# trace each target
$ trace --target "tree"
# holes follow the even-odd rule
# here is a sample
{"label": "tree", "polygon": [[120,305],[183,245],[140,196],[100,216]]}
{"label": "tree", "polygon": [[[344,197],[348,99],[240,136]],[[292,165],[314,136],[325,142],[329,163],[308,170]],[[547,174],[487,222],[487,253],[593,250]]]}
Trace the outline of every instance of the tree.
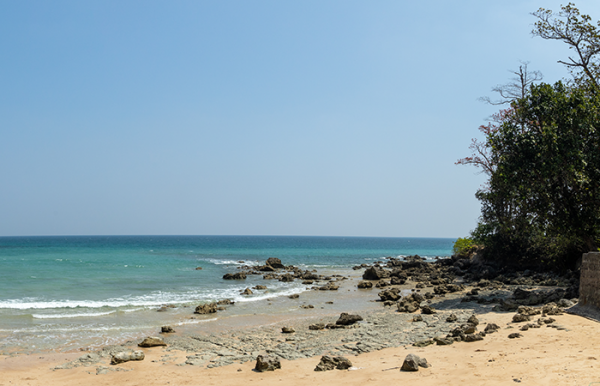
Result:
{"label": "tree", "polygon": [[600,72],[600,67],[597,61],[597,56],[600,52],[600,21],[597,27],[592,24],[590,15],[582,15],[572,2],[567,5],[561,7],[561,11],[556,14],[549,10],[542,8],[531,14],[538,19],[532,32],[533,36],[539,36],[545,39],[562,41],[567,44],[569,48],[575,51],[574,57],[568,57],[568,61],[559,60],[558,62],[567,66],[573,75],[576,84],[590,84],[595,90],[599,90]]}
{"label": "tree", "polygon": [[520,98],[524,98],[527,94],[529,87],[536,82],[540,81],[544,78],[540,71],[528,71],[528,66],[529,62],[520,62],[521,64],[517,71],[511,71],[511,73],[517,76],[512,78],[510,83],[496,86],[491,91],[498,93],[501,99],[493,101],[488,97],[481,97],[480,100],[493,105],[498,105],[509,104]]}

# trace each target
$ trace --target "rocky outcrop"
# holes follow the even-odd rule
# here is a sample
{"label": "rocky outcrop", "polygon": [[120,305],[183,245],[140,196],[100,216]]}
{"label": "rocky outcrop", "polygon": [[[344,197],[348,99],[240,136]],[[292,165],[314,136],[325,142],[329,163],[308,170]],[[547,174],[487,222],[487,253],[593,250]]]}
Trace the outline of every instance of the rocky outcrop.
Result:
{"label": "rocky outcrop", "polygon": [[255,369],[258,372],[273,371],[277,369],[281,369],[281,366],[279,358],[269,355],[265,356],[259,355],[256,362]]}
{"label": "rocky outcrop", "polygon": [[400,299],[401,297],[400,293],[400,289],[396,288],[390,288],[392,289],[387,289],[378,293],[379,298],[380,297],[381,301],[394,301],[394,302]]}
{"label": "rocky outcrop", "polygon": [[352,364],[350,360],[344,357],[331,357],[326,355],[322,356],[320,361],[315,368],[314,371],[328,371],[336,369],[341,370],[345,370],[351,368]]}
{"label": "rocky outcrop", "polygon": [[379,280],[385,278],[389,278],[390,276],[390,272],[381,268],[373,266],[366,269],[362,277],[365,280]]}

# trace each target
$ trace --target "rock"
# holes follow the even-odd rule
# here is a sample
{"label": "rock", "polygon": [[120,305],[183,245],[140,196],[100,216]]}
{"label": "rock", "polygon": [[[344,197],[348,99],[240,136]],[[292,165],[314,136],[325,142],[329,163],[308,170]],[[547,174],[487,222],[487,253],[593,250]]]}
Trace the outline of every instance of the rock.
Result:
{"label": "rock", "polygon": [[443,338],[438,337],[434,338],[434,342],[435,341],[437,345],[450,345],[454,343],[454,340],[450,338]]}
{"label": "rock", "polygon": [[407,279],[405,278],[392,276],[390,282],[391,285],[401,285],[405,284]]}
{"label": "rock", "polygon": [[389,278],[390,276],[390,272],[385,270],[381,268],[375,267],[374,266],[366,269],[362,277],[365,280],[379,280],[385,278]]}
{"label": "rock", "polygon": [[551,302],[543,306],[541,311],[543,314],[550,315],[561,315],[563,314],[562,310],[558,307],[556,303]]}
{"label": "rock", "polygon": [[286,333],[287,334],[291,333],[295,333],[295,330],[293,328],[289,327],[283,327],[282,329],[282,333]]}
{"label": "rock", "polygon": [[170,326],[162,326],[161,329],[161,333],[173,333],[176,331]]}
{"label": "rock", "polygon": [[425,347],[434,344],[434,341],[429,339],[427,340],[425,340],[414,342],[412,345],[416,347]]}
{"label": "rock", "polygon": [[471,315],[467,321],[467,323],[473,324],[475,326],[479,325],[479,321],[477,317],[475,315]]}
{"label": "rock", "polygon": [[137,345],[140,347],[150,347],[163,346],[167,346],[167,345],[163,340],[162,338],[158,337],[146,337],[142,342]]}
{"label": "rock", "polygon": [[228,273],[223,276],[223,279],[228,280],[242,280],[246,279],[246,274],[242,272],[237,272],[233,274],[229,273]]}
{"label": "rock", "polygon": [[314,306],[310,304],[308,305],[301,305],[300,308],[307,309],[314,309]]}
{"label": "rock", "polygon": [[432,307],[428,305],[424,306],[421,309],[422,314],[436,314],[436,310]]}
{"label": "rock", "polygon": [[381,301],[397,301],[401,296],[399,295],[400,291],[401,290],[397,288],[393,288],[391,289],[387,289],[378,293],[378,297],[379,296]]}
{"label": "rock", "polygon": [[306,285],[311,285],[315,282],[312,280],[305,280],[301,282],[303,283],[301,284]]}
{"label": "rock", "polygon": [[486,333],[492,333],[497,332],[500,328],[497,324],[493,323],[488,323],[485,328],[484,331]]}
{"label": "rock", "polygon": [[334,284],[335,283],[330,282],[325,285],[318,288],[318,289],[323,291],[326,290],[338,290],[339,288],[339,286]]}
{"label": "rock", "polygon": [[446,322],[451,323],[453,323],[457,321],[458,320],[457,316],[453,313],[451,315],[446,318]]}
{"label": "rock", "polygon": [[277,369],[281,369],[281,366],[279,358],[269,355],[265,356],[261,355],[258,355],[255,367],[255,371],[261,372],[268,371],[273,371]]}
{"label": "rock", "polygon": [[201,270],[204,268],[200,267],[196,267],[195,270]]}
{"label": "rock", "polygon": [[267,288],[266,286],[262,285],[257,285],[253,287],[253,289],[258,290],[266,290]]}
{"label": "rock", "polygon": [[217,305],[231,305],[235,304],[235,302],[229,299],[225,299],[217,302]]}
{"label": "rock", "polygon": [[365,281],[363,280],[358,283],[357,287],[361,289],[372,289],[373,287],[373,283],[369,281]]}
{"label": "rock", "polygon": [[531,316],[518,313],[514,315],[512,319],[513,323],[517,323],[529,321],[531,320]]}
{"label": "rock", "polygon": [[281,275],[281,278],[280,276],[279,281],[284,282],[293,282],[294,280],[294,276],[290,274],[283,274],[285,275]]}
{"label": "rock", "polygon": [[553,318],[541,318],[539,319],[538,320],[538,324],[550,324],[555,322],[555,319]]}
{"label": "rock", "polygon": [[508,335],[508,338],[512,339],[517,338],[521,338],[523,335],[519,333],[512,333]]}
{"label": "rock", "polygon": [[519,306],[517,310],[517,313],[524,315],[531,316],[539,314],[543,311],[538,308],[536,308],[528,306]]}
{"label": "rock", "polygon": [[281,269],[286,267],[284,266],[279,258],[278,258],[271,257],[266,260],[266,265],[276,269]]}
{"label": "rock", "polygon": [[483,340],[483,335],[482,337],[481,333],[474,333],[470,334],[466,334],[463,340],[466,342],[472,342],[479,341]]}
{"label": "rock", "polygon": [[211,303],[207,303],[196,307],[194,313],[197,314],[203,314],[216,313],[217,311],[217,303],[213,302]]}
{"label": "rock", "polygon": [[111,355],[111,363],[113,365],[130,361],[142,361],[145,357],[143,351],[138,351],[129,350],[120,352]]}
{"label": "rock", "polygon": [[562,308],[567,308],[571,307],[575,305],[575,303],[567,299],[560,299],[557,303],[558,306]]}
{"label": "rock", "polygon": [[326,355],[322,356],[320,361],[315,368],[314,371],[327,371],[336,369],[343,370],[351,368],[352,364],[350,360],[344,357],[331,357]]}
{"label": "rock", "polygon": [[475,325],[468,323],[461,326],[461,330],[462,330],[464,334],[471,334],[475,333],[477,329]]}
{"label": "rock", "polygon": [[425,368],[429,367],[429,364],[428,364],[426,359],[413,354],[408,354],[405,359],[401,368],[401,371],[418,371],[420,366]]}
{"label": "rock", "polygon": [[318,323],[314,324],[308,326],[309,330],[324,330],[326,326],[322,323]]}
{"label": "rock", "polygon": [[299,294],[291,294],[293,295],[289,295],[288,298],[293,299],[297,299],[299,298]]}
{"label": "rock", "polygon": [[422,322],[423,320],[422,316],[420,315],[415,315],[412,320],[414,322]]}
{"label": "rock", "polygon": [[243,295],[251,295],[254,293],[249,289],[251,288],[246,288],[245,290],[240,293]]}
{"label": "rock", "polygon": [[359,321],[362,321],[363,319],[361,316],[357,315],[353,315],[346,313],[342,313],[339,318],[336,322],[336,325],[351,325]]}

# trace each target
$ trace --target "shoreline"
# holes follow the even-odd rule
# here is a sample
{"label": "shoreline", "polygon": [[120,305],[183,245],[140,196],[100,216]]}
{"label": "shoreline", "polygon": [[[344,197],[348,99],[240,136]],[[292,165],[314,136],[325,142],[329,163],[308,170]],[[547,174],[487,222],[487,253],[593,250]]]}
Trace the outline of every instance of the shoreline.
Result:
{"label": "shoreline", "polygon": [[[139,341],[129,341],[117,346],[107,346],[97,352],[46,352],[27,355],[0,356],[0,372],[5,380],[0,385],[25,381],[29,384],[65,385],[85,383],[102,384],[135,384],[143,381],[147,385],[167,384],[172,378],[181,380],[175,384],[186,384],[186,377],[204,376],[218,378],[218,384],[236,384],[240,382],[260,380],[269,384],[285,379],[292,384],[302,384],[308,381],[318,384],[342,383],[359,384],[358,380],[418,380],[426,385],[448,381],[493,384],[526,381],[530,384],[543,384],[533,377],[529,363],[536,363],[535,372],[542,367],[553,368],[552,384],[572,384],[573,379],[565,369],[571,366],[571,361],[559,361],[566,349],[563,342],[572,341],[577,345],[568,348],[574,363],[593,369],[596,360],[592,353],[600,342],[592,332],[597,328],[597,322],[577,316],[565,314],[556,316],[555,328],[542,327],[522,332],[522,339],[508,339],[509,333],[517,332],[524,323],[512,323],[513,312],[498,312],[492,310],[498,303],[464,301],[473,291],[473,287],[431,298],[429,304],[438,311],[434,314],[396,312],[396,307],[387,307],[375,298],[387,288],[357,289],[358,276],[343,281],[339,291],[304,291],[294,304],[313,303],[315,308],[279,315],[240,315],[221,318],[213,323],[220,328],[198,329],[198,324],[188,325],[176,333],[162,335],[168,347],[143,348],[146,360],[110,366],[110,353],[125,347],[137,350]],[[445,336],[455,327],[466,323],[471,314],[479,318],[482,331],[484,323],[497,323],[501,330],[475,342],[457,342],[449,346],[431,345],[424,347],[411,346],[415,342]],[[349,358],[356,369],[349,371],[335,371],[319,373],[313,371],[321,355],[343,356]],[[335,323],[340,311],[361,314],[364,320],[349,328],[314,331],[307,328],[312,323]],[[413,374],[398,373],[404,357],[409,352],[425,357],[433,366]],[[277,355],[282,360],[282,369],[271,373],[252,372],[257,355]],[[480,288],[482,297],[509,297],[513,289],[529,287],[515,286]],[[400,286],[406,295],[416,283],[412,281]],[[577,376],[594,382],[593,375],[581,373],[577,366]],[[281,327],[292,327],[296,332],[292,334],[282,334]],[[269,301],[294,303],[282,296]],[[430,286],[416,292],[431,293],[434,288]],[[452,323],[445,321],[453,313],[458,319]],[[462,367],[473,371],[463,374],[457,371]],[[488,353],[488,363],[481,360],[485,355],[473,353]],[[506,378],[508,368],[514,378]],[[423,321],[412,321],[419,314]],[[501,371],[495,362],[503,363]]]}

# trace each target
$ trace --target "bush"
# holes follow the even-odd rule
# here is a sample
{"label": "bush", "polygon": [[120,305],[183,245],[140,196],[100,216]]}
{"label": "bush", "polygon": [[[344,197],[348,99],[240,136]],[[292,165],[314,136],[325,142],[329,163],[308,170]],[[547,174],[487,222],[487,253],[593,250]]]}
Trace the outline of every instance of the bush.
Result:
{"label": "bush", "polygon": [[475,243],[473,239],[467,237],[465,238],[458,238],[455,242],[453,246],[453,254],[459,256],[464,255],[462,256],[467,255],[472,251],[473,251],[475,247]]}

